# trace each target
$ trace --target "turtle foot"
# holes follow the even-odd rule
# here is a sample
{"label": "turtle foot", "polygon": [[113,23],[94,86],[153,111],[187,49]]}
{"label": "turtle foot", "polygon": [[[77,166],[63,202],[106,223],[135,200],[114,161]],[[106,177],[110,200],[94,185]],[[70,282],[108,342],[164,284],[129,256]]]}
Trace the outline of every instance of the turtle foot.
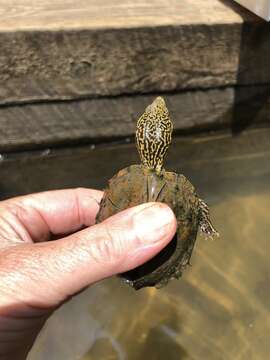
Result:
{"label": "turtle foot", "polygon": [[219,234],[214,227],[211,222],[210,217],[208,205],[201,199],[199,199],[199,207],[200,211],[199,218],[199,226],[202,233],[208,237],[212,239],[213,239],[219,236]]}

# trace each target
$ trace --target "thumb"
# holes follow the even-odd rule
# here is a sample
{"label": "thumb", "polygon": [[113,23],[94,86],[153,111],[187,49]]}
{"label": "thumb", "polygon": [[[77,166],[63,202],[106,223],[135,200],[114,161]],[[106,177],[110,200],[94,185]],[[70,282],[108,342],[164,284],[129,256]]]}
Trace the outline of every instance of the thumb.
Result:
{"label": "thumb", "polygon": [[173,237],[176,229],[176,220],[172,211],[167,205],[159,203],[147,203],[121,212],[109,218],[103,222],[62,239],[45,243],[27,244],[19,245],[8,249],[0,269],[2,291],[4,287],[9,294],[13,291],[16,296],[16,300],[32,306],[45,307],[55,307],[70,296],[81,290],[90,284],[109,276],[127,271],[140,265],[161,251]]}

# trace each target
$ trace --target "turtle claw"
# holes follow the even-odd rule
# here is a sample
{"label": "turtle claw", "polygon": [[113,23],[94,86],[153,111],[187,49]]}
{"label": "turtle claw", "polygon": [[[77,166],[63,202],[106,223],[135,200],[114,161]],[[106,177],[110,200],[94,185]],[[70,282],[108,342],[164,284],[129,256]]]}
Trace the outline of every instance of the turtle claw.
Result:
{"label": "turtle claw", "polygon": [[200,223],[199,226],[202,234],[205,235],[206,235],[207,239],[214,240],[215,240],[215,238],[219,237],[219,233],[216,230],[211,223],[211,222],[207,223]]}

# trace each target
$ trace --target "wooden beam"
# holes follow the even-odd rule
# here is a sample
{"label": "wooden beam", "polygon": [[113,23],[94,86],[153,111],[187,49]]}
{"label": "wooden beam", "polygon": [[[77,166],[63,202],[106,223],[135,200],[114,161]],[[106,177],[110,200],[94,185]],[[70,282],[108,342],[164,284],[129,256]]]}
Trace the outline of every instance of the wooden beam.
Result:
{"label": "wooden beam", "polygon": [[[111,138],[129,137],[133,135],[138,117],[142,114],[146,106],[152,102],[154,95],[142,95],[138,96],[127,96],[38,104],[27,104],[16,106],[8,106],[0,108],[0,151],[2,152],[53,146],[66,144],[99,142]],[[270,86],[259,86],[255,87],[226,88],[201,91],[192,91],[164,95],[174,123],[174,129],[178,132],[192,132],[202,130],[210,130],[231,127],[236,132],[255,124],[269,123],[270,117]]]}
{"label": "wooden beam", "polygon": [[237,84],[257,84],[270,82],[270,26],[226,0],[159,0],[139,1],[119,0],[85,1],[44,0],[36,2],[29,0],[23,2],[14,0],[8,1],[0,0],[0,13],[1,17],[0,32],[0,104],[68,99],[126,94],[169,91],[227,86]]}

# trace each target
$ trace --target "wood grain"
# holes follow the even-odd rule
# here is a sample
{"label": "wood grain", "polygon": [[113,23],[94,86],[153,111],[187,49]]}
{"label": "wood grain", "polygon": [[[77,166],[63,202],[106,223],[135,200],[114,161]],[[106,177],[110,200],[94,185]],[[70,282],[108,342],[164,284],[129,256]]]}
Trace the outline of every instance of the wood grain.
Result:
{"label": "wood grain", "polygon": [[23,0],[25,1],[13,0],[8,1],[0,0],[0,13],[2,20],[0,26],[0,31],[29,30],[55,30],[91,28],[116,27],[130,27],[163,25],[176,24],[189,24],[187,25],[207,23],[209,25],[219,23],[242,23],[242,16],[248,19],[252,17],[243,10],[240,16],[236,10],[240,8],[231,4],[229,1],[225,2],[217,0],[183,0],[180,2],[177,0],[140,0],[136,1],[128,0],[79,0],[75,2],[71,0],[41,0],[34,2],[31,0]]}
{"label": "wood grain", "polygon": [[7,1],[0,3],[1,18],[0,31],[0,104],[8,104],[22,102],[44,101],[115,95],[217,87],[239,84],[253,84],[268,83],[270,79],[270,49],[269,45],[270,27],[230,2],[223,0],[169,0],[131,1],[127,0],[115,1],[62,1]]}
{"label": "wood grain", "polygon": [[[142,95],[138,96],[124,96],[112,98],[87,99],[83,100],[13,106],[0,107],[0,151],[2,152],[53,146],[57,145],[103,141],[114,138],[134,136],[135,125],[138,118],[143,112],[146,106],[153,101],[155,95]],[[248,127],[264,123],[269,125],[270,115],[270,86],[261,86],[257,87],[251,87],[215,89],[202,91],[191,91],[174,94],[164,94],[174,125],[174,129],[179,132],[187,132],[225,128],[237,129],[241,130]]]}

